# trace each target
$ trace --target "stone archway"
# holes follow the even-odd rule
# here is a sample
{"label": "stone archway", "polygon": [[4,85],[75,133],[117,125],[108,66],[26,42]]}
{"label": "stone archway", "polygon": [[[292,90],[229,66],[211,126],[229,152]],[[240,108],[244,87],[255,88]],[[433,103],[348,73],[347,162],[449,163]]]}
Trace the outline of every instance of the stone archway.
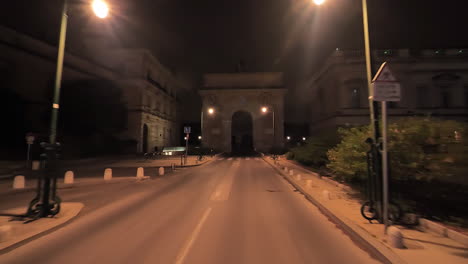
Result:
{"label": "stone archway", "polygon": [[240,154],[248,154],[254,152],[253,135],[253,120],[252,116],[249,112],[243,111],[237,111],[232,115],[231,130],[231,149],[233,153]]}

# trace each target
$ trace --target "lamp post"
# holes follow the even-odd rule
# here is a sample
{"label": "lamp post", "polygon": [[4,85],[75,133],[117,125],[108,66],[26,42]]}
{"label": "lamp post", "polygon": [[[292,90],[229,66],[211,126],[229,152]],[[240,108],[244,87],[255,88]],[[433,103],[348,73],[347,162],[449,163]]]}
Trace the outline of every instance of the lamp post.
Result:
{"label": "lamp post", "polygon": [[[373,100],[372,74],[372,61],[370,47],[369,27],[368,18],[368,13],[367,0],[362,0],[363,27],[364,31],[365,57],[368,92],[369,96],[368,98],[369,102],[370,121],[370,125],[372,133],[372,140],[366,142],[370,143],[372,156],[371,161],[370,159],[372,170],[371,175],[369,175],[370,184],[375,190],[369,193],[370,199],[378,201],[383,198],[384,201],[383,208],[376,207],[382,217],[381,219],[385,225],[385,234],[388,224],[388,211],[387,197],[382,197],[379,193],[381,186],[383,171],[380,169],[382,162],[378,144],[380,136],[378,114],[378,102]],[[326,1],[324,0],[313,0],[316,5],[320,5]]]}
{"label": "lamp post", "polygon": [[[41,144],[45,150],[45,157],[47,160],[46,171],[43,178],[42,191],[41,190],[41,178],[38,183],[38,189],[36,197],[31,201],[26,216],[35,219],[42,217],[47,217],[51,215],[55,215],[59,213],[61,200],[56,194],[57,168],[57,152],[60,146],[57,140],[57,131],[58,117],[60,105],[60,94],[63,70],[63,64],[65,49],[65,45],[68,17],[68,0],[64,0],[62,9],[58,48],[57,62],[56,67],[56,72],[52,105],[49,142]],[[107,16],[109,10],[106,4],[103,0],[95,0],[92,4],[92,8],[98,17],[103,18]]]}
{"label": "lamp post", "polygon": [[[275,127],[275,111],[274,107],[271,106],[272,112],[272,121],[273,137],[273,149],[274,149],[276,144]],[[269,108],[267,106],[263,106],[261,109],[261,112],[265,114],[269,111]]]}

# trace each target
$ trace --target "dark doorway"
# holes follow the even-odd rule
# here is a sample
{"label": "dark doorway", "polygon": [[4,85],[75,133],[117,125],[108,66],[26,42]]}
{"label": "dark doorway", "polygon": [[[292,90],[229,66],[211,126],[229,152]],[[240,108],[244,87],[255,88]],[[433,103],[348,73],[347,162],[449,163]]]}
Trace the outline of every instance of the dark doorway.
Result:
{"label": "dark doorway", "polygon": [[143,127],[142,144],[142,149],[143,153],[147,153],[148,151],[148,127],[145,123]]}
{"label": "dark doorway", "polygon": [[252,154],[254,152],[253,145],[253,123],[251,114],[247,112],[243,111],[238,111],[233,114],[232,119],[231,136],[232,134],[231,142],[232,150],[233,154],[246,155]]}

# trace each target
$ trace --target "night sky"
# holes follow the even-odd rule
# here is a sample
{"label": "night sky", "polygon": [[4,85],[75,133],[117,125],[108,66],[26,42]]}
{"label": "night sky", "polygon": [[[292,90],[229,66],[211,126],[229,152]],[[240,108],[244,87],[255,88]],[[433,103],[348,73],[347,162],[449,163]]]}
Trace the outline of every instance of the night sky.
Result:
{"label": "night sky", "polygon": [[[288,121],[304,121],[306,116],[304,109],[305,88],[297,85],[322,65],[325,58],[337,47],[344,49],[361,49],[363,45],[361,0],[329,0],[318,8],[308,0],[239,0],[235,1],[211,0],[107,0],[112,6],[112,17],[104,22],[114,45],[124,47],[143,47],[152,50],[157,57],[191,85],[193,90],[198,89],[201,74],[208,72],[234,72],[237,64],[242,59],[245,63],[248,71],[285,71],[289,90],[287,114]],[[452,48],[468,47],[467,21],[466,16],[467,5],[461,0],[369,0],[369,9],[371,44],[373,48]],[[16,0],[3,2],[0,12],[0,23],[51,43],[57,42],[61,0]],[[67,44],[70,49],[79,49],[79,40],[86,28],[99,23],[92,16],[85,0],[69,0],[75,4],[70,12],[69,36]]]}

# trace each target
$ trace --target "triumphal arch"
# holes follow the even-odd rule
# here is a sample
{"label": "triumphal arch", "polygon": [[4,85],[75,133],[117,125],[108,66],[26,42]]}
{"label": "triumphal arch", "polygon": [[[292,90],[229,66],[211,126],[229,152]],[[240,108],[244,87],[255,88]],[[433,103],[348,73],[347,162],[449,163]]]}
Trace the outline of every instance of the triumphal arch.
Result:
{"label": "triumphal arch", "polygon": [[286,92],[283,80],[283,74],[279,72],[243,73],[236,73],[204,74],[203,79],[203,86],[200,90],[202,101],[201,124],[203,145],[221,151],[227,152],[248,153],[253,151],[268,152],[274,147],[279,148],[284,147],[284,96]]}

